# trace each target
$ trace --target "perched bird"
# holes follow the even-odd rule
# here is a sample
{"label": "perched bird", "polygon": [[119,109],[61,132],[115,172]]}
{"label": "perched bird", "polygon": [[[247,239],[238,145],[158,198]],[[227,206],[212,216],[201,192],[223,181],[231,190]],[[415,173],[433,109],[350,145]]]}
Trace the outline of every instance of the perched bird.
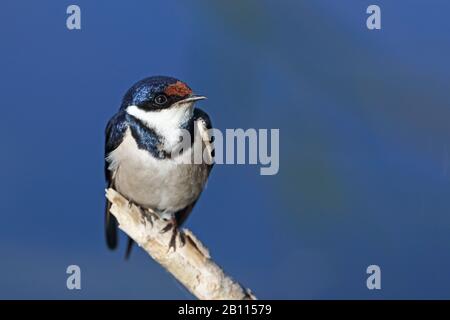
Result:
{"label": "perched bird", "polygon": [[[207,130],[212,128],[208,114],[194,106],[195,102],[206,97],[194,95],[191,89],[183,82],[175,78],[163,76],[154,76],[142,80],[134,84],[125,94],[119,111],[111,118],[106,127],[105,156],[105,175],[107,186],[113,188],[143,210],[149,209],[163,219],[169,222],[162,232],[173,231],[170,243],[174,250],[178,227],[184,222],[192,210],[204,187],[213,165],[203,161],[199,164],[179,161],[181,156],[192,159],[194,150],[199,147],[203,150],[212,150],[212,139]],[[117,248],[117,221],[109,212],[111,204],[106,201],[105,224],[107,244],[110,249]],[[190,145],[184,150],[180,145],[182,140],[182,131],[191,133]],[[133,242],[129,239],[126,257],[129,255]]]}

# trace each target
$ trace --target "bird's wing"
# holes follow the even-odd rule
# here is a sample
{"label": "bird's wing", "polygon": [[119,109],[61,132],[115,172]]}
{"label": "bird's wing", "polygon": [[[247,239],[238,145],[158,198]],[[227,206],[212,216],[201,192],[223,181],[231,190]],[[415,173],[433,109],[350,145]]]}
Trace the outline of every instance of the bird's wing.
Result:
{"label": "bird's wing", "polygon": [[212,129],[212,124],[210,119],[207,113],[200,109],[196,108],[194,110],[194,120],[199,124],[198,127],[205,147],[208,151],[209,156],[210,156],[208,168],[210,173],[213,166],[214,150],[214,141],[209,130]]}
{"label": "bird's wing", "polygon": [[[109,170],[109,163],[107,160],[108,155],[119,146],[123,139],[125,133],[128,127],[127,121],[124,112],[118,112],[108,123],[105,132],[105,159],[104,168],[106,184],[108,188],[114,188],[114,172]],[[105,229],[107,245],[111,249],[115,249],[117,246],[117,222],[114,216],[110,214],[111,203],[106,199],[105,212]]]}
{"label": "bird's wing", "polygon": [[[200,109],[196,108],[194,110],[194,120],[198,125],[198,126],[205,148],[208,149],[211,159],[215,158],[214,157],[214,146],[213,139],[210,134],[208,130],[212,129],[212,124],[210,119],[207,113]],[[178,226],[182,225],[189,215],[194,207],[198,199],[198,197],[195,201],[175,214]],[[210,161],[208,165],[208,176],[213,166],[213,161]]]}

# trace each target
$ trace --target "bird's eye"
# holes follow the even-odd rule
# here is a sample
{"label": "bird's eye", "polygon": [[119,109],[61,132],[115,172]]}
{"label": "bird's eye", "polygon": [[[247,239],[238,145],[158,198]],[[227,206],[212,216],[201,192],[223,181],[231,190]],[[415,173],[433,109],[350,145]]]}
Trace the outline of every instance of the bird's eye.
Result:
{"label": "bird's eye", "polygon": [[154,100],[156,104],[161,105],[165,104],[167,101],[168,100],[166,96],[161,94],[161,95],[156,96]]}

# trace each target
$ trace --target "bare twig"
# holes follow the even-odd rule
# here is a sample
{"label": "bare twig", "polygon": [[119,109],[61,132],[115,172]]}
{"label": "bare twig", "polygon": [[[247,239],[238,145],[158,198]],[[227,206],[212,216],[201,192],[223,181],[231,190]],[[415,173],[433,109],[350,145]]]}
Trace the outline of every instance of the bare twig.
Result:
{"label": "bare twig", "polygon": [[106,189],[106,196],[112,204],[110,211],[117,218],[120,228],[129,236],[156,261],[160,264],[190,291],[194,295],[199,299],[220,300],[226,299],[235,300],[257,299],[248,289],[244,289],[241,285],[225,274],[221,268],[214,262],[205,246],[187,229],[183,229],[186,240],[185,245],[181,246],[179,236],[177,236],[177,247],[175,251],[169,248],[171,232],[161,233],[162,229],[166,226],[166,222],[151,215],[142,212],[136,206],[132,205],[121,195],[113,189]]}

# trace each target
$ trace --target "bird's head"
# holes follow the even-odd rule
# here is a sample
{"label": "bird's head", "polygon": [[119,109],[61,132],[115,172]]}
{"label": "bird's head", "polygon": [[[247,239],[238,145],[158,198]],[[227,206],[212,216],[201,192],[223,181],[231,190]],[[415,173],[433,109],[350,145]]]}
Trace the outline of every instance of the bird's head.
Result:
{"label": "bird's head", "polygon": [[136,83],[128,90],[123,99],[122,108],[126,109],[129,106],[133,105],[145,111],[158,111],[188,105],[192,105],[195,101],[205,99],[205,97],[194,95],[190,87],[185,83],[175,78],[163,76],[156,76],[146,78]]}
{"label": "bird's head", "polygon": [[177,126],[186,121],[191,117],[194,103],[199,100],[206,99],[206,97],[194,95],[190,87],[183,82],[175,78],[164,76],[152,76],[144,79],[136,83],[128,90],[123,99],[121,109],[125,110],[129,113],[155,127],[166,126]]}

